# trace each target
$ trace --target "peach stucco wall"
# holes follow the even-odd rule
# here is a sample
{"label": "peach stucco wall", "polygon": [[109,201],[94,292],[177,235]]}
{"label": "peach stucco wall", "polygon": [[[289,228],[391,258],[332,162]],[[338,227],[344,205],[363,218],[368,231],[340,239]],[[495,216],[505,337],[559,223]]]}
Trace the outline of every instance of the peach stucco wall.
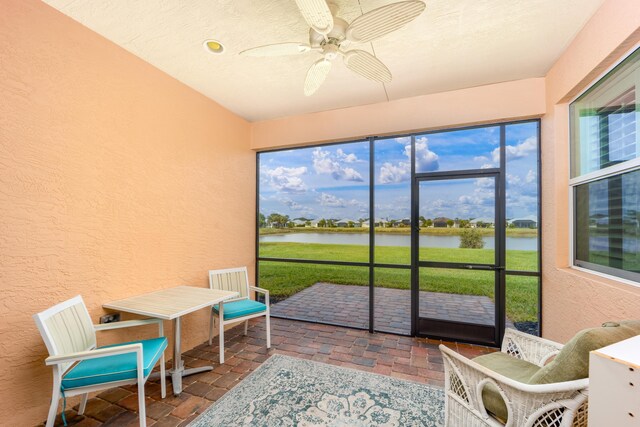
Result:
{"label": "peach stucco wall", "polygon": [[[45,419],[51,392],[51,369],[44,366],[46,350],[30,315],[77,294],[83,295],[95,322],[102,313],[101,303],[152,290],[184,284],[207,287],[207,269],[254,264],[255,153],[249,149],[249,123],[37,0],[1,0],[0,5],[0,302],[0,425],[32,425]],[[187,316],[183,325],[185,349],[206,340],[208,323],[205,311]],[[144,328],[126,338],[150,336],[158,331]],[[123,337],[105,335],[103,343]],[[172,326],[166,321],[165,330],[170,335]]]}
{"label": "peach stucco wall", "polygon": [[540,117],[545,111],[544,78],[534,78],[509,82],[396,100],[390,102],[354,107],[252,123],[251,147],[256,150],[331,141],[336,141],[371,136],[378,136],[422,130],[492,122],[519,118]]}
{"label": "peach stucco wall", "polygon": [[570,260],[569,210],[568,103],[587,87],[640,40],[640,3],[636,0],[607,0],[577,36],[548,73],[546,79],[546,106],[547,112],[542,121],[542,182],[543,206],[542,213],[543,245],[543,332],[546,337],[563,342],[571,337],[577,330],[598,325],[604,321],[628,318],[640,318],[640,287],[626,284],[569,268]]}

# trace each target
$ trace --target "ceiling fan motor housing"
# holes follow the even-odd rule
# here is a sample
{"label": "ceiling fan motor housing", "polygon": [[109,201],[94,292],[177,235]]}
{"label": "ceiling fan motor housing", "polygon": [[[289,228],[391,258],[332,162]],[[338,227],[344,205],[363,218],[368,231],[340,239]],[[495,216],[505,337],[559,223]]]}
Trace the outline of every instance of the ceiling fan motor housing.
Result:
{"label": "ceiling fan motor housing", "polygon": [[326,44],[334,44],[339,47],[341,43],[345,41],[347,28],[349,24],[343,19],[339,17],[334,17],[334,22],[333,29],[326,36],[326,40],[324,35],[319,33],[311,28],[309,35],[309,44],[313,47],[321,47]]}

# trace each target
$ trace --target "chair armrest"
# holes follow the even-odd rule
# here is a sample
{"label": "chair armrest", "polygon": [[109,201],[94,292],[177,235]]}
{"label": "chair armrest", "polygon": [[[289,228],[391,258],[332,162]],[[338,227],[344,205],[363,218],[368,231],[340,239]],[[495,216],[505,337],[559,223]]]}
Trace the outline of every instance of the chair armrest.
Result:
{"label": "chair armrest", "polygon": [[100,324],[94,324],[94,329],[97,331],[101,331],[117,329],[130,327],[141,326],[151,324],[162,324],[162,319],[152,318],[147,319],[131,320],[126,321],[122,321]]}
{"label": "chair armrest", "polygon": [[158,324],[158,337],[164,336],[163,325],[163,320],[156,318],[149,318],[147,319],[143,319],[123,321],[101,324],[94,324],[94,331],[102,331],[111,330],[130,327],[141,326],[151,324]]}
{"label": "chair armrest", "polygon": [[142,353],[142,343],[135,343],[120,346],[110,347],[65,354],[63,355],[49,356],[45,361],[46,365],[54,365],[85,360],[126,353]]}
{"label": "chair armrest", "polygon": [[487,419],[488,415],[482,400],[482,391],[487,384],[491,384],[496,387],[507,407],[510,426],[538,425],[531,421],[543,417],[547,412],[566,407],[565,415],[571,418],[586,401],[587,397],[588,379],[548,384],[528,384],[519,382],[491,370],[467,358],[440,344],[445,368],[445,392],[448,398],[453,398],[462,404],[482,419]]}
{"label": "chair armrest", "polygon": [[501,351],[515,357],[537,365],[542,367],[551,357],[559,353],[563,345],[552,341],[529,334],[524,333],[507,327],[504,337]]}
{"label": "chair armrest", "polygon": [[265,304],[268,308],[269,304],[269,291],[266,289],[253,286],[249,286],[249,289],[253,290],[257,292],[262,293],[265,295]]}

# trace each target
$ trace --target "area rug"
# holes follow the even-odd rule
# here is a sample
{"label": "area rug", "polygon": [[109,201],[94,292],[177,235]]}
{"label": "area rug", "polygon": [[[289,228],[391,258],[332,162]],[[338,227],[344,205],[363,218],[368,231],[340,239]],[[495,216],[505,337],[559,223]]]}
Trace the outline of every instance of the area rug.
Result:
{"label": "area rug", "polygon": [[334,427],[355,426],[359,427],[380,426],[390,427],[395,426],[442,426],[444,418],[444,395],[441,389],[414,382],[282,355],[274,355],[192,422],[189,427],[238,426],[330,426]]}

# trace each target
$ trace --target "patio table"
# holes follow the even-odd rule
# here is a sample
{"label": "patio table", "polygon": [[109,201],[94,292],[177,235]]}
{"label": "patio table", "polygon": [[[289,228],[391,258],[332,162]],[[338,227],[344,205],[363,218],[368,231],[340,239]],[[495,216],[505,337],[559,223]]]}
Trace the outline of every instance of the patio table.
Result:
{"label": "patio table", "polygon": [[181,355],[181,317],[185,315],[206,307],[210,307],[221,302],[238,296],[238,292],[217,290],[187,286],[178,286],[110,302],[103,305],[104,308],[146,316],[173,321],[174,347],[173,367],[167,374],[171,376],[174,394],[179,395],[182,390],[182,376],[213,370],[213,366],[184,369],[184,364]]}

